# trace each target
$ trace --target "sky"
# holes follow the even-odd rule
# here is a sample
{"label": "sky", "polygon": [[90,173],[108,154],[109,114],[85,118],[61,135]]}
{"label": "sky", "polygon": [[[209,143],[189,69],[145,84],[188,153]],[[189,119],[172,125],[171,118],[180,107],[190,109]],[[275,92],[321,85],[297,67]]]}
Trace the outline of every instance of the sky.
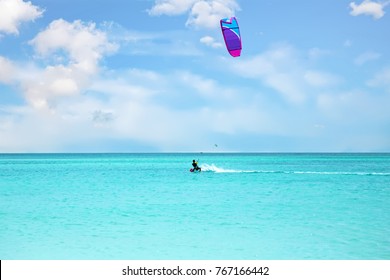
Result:
{"label": "sky", "polygon": [[[47,152],[390,152],[390,1],[370,0],[284,1],[278,0],[30,0],[0,0],[0,153]],[[240,57],[231,57],[226,49],[219,23],[220,18],[235,16],[240,27],[243,48]]]}

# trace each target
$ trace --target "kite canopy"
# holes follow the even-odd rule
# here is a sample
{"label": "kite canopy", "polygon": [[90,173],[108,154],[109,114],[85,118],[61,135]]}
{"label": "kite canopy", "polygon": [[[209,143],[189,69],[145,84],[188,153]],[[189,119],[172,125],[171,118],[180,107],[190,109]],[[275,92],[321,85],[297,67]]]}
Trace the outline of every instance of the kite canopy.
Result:
{"label": "kite canopy", "polygon": [[242,47],[241,38],[238,23],[236,18],[234,17],[230,17],[232,18],[225,18],[220,20],[220,23],[225,42],[225,44],[231,56],[236,57],[240,56],[241,51]]}

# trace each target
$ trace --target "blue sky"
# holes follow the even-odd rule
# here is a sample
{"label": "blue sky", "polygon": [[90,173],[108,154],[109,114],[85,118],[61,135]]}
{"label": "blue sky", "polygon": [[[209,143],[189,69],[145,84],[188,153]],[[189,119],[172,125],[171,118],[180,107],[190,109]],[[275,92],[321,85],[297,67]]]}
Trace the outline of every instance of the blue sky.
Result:
{"label": "blue sky", "polygon": [[[390,1],[355,0],[301,1],[261,0],[76,0],[0,0],[0,152],[227,152],[232,151],[255,152],[390,152]],[[240,58],[232,58],[226,50],[219,27],[219,18],[237,16],[242,36],[243,48]]]}

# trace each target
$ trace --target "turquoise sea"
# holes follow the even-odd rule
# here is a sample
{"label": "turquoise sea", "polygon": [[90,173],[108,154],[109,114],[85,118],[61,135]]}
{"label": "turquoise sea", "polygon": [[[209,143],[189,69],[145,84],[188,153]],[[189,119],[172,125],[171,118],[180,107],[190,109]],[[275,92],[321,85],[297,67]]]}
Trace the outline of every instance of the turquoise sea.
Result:
{"label": "turquoise sea", "polygon": [[[203,153],[194,154],[176,153],[153,154],[0,154],[0,259],[98,259],[111,260],[154,259],[163,260],[200,259],[213,260],[218,259],[313,260],[390,259],[390,154],[329,154]],[[189,172],[193,158],[198,160],[203,172],[194,174]]]}

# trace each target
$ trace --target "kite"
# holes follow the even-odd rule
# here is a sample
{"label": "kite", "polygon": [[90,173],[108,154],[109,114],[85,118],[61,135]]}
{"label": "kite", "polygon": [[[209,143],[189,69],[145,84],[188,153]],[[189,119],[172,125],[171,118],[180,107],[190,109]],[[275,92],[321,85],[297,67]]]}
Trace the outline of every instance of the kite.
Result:
{"label": "kite", "polygon": [[240,56],[242,47],[241,37],[237,20],[234,16],[230,18],[225,18],[220,20],[220,22],[221,28],[227,49],[231,56],[236,57]]}

